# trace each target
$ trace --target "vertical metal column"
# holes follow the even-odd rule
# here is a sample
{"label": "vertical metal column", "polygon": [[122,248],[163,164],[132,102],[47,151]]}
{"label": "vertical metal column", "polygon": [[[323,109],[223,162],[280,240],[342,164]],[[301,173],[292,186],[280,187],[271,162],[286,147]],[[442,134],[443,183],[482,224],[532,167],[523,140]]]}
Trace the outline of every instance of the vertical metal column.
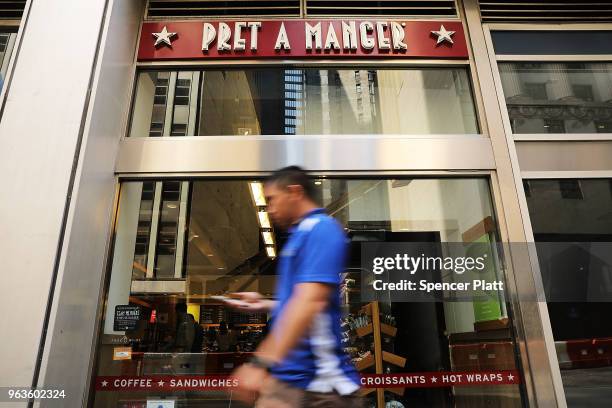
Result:
{"label": "vertical metal column", "polygon": [[[512,284],[508,291],[512,296],[511,302],[514,315],[514,322],[521,359],[524,368],[523,375],[530,405],[546,407],[555,406],[565,407],[566,405],[546,303],[540,302],[519,302],[517,294],[536,296],[543,288],[536,259],[529,253],[527,245],[523,245],[523,250],[515,246],[509,255],[508,264],[508,282]],[[520,200],[522,193],[522,182],[513,140],[506,135],[497,93],[502,91],[495,87],[492,66],[496,61],[490,58],[481,21],[478,0],[458,0],[459,9],[462,13],[466,28],[466,34],[471,45],[471,57],[473,61],[474,82],[479,89],[483,101],[482,112],[486,118],[486,127],[482,131],[490,136],[496,163],[496,190],[501,199],[499,213],[503,241],[513,243],[522,243],[533,242],[533,237],[529,235],[524,224]]]}
{"label": "vertical metal column", "polygon": [[[127,118],[134,68],[134,55],[144,1],[89,0],[85,2],[50,0],[31,1],[12,68],[10,80],[5,85],[0,128],[0,170],[4,195],[17,198],[0,202],[0,224],[5,235],[10,237],[0,249],[4,272],[0,277],[0,286],[6,288],[0,301],[2,309],[19,311],[0,315],[0,325],[12,334],[3,339],[0,355],[0,385],[65,388],[67,398],[60,400],[40,400],[38,406],[85,406],[90,384],[92,349],[101,320],[104,305],[98,302],[105,276],[106,253],[109,246],[117,183],[114,171],[116,156]],[[71,34],[68,41],[50,41],[50,35],[60,35],[59,31]],[[58,92],[58,84],[68,84],[71,92]]]}

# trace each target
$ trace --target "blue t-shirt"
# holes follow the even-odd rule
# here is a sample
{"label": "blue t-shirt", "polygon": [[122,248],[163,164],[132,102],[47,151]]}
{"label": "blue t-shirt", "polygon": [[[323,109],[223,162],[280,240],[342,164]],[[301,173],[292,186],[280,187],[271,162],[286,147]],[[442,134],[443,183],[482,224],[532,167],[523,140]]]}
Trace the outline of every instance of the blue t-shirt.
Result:
{"label": "blue t-shirt", "polygon": [[277,296],[279,301],[272,313],[272,329],[289,300],[295,284],[311,282],[330,284],[334,288],[327,308],[314,318],[311,328],[280,364],[276,365],[271,372],[273,376],[296,387],[315,392],[330,392],[335,391],[343,395],[350,394],[359,388],[360,379],[348,356],[342,351],[340,325],[341,305],[339,287],[347,253],[347,238],[341,226],[331,217],[325,214],[323,209],[315,209],[307,214],[299,223],[290,229],[288,239],[281,252],[278,267]]}

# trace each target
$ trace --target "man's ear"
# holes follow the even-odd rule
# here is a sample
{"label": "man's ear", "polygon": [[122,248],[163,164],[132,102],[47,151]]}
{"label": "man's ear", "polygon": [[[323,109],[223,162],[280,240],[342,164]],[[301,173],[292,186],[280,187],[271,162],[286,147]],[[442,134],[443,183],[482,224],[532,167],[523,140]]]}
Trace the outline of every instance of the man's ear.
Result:
{"label": "man's ear", "polygon": [[295,185],[288,185],[287,188],[293,196],[294,194],[296,198],[302,198],[304,195],[304,190],[302,186],[297,184]]}

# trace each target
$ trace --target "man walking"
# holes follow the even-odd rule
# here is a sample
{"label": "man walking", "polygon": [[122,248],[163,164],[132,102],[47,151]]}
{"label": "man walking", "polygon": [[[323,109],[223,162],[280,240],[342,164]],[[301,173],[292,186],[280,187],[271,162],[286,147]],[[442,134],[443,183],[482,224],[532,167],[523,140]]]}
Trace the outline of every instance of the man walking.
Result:
{"label": "man walking", "polygon": [[239,382],[238,397],[247,402],[256,398],[255,407],[261,408],[338,407],[361,407],[361,399],[355,395],[360,387],[359,376],[341,347],[340,318],[340,285],[347,249],[347,239],[341,226],[317,206],[313,197],[314,187],[304,170],[295,165],[276,171],[266,182],[264,188],[270,217],[277,227],[288,230],[289,236],[279,257],[276,302],[266,300],[256,293],[239,293],[234,295],[245,302],[241,309],[254,312],[272,310],[272,328],[258,348],[254,358],[233,373]]}

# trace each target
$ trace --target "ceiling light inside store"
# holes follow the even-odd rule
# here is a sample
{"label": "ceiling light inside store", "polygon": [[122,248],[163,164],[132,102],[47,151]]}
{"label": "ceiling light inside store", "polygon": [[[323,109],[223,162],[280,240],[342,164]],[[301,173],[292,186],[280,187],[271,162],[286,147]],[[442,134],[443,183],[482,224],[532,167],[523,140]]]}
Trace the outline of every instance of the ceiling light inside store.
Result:
{"label": "ceiling light inside store", "polygon": [[167,207],[171,209],[176,209],[177,207],[177,205],[175,204],[169,204],[171,203],[167,204]]}
{"label": "ceiling light inside store", "polygon": [[276,256],[275,249],[273,246],[269,246],[265,248],[267,249],[266,250],[268,257],[273,258]]}
{"label": "ceiling light inside store", "polygon": [[274,239],[272,233],[267,231],[263,231],[262,234],[264,241],[266,245],[273,245],[274,243]]}
{"label": "ceiling light inside store", "polygon": [[265,196],[264,196],[262,183],[258,182],[253,182],[249,183],[251,191],[252,196],[256,206],[266,206]]}
{"label": "ceiling light inside store", "polygon": [[261,212],[258,212],[259,223],[261,228],[271,228],[270,219],[269,221],[268,213],[264,211],[259,211]]}
{"label": "ceiling light inside store", "polygon": [[317,180],[313,183],[316,185],[321,185],[322,183],[322,181],[321,180]]}

